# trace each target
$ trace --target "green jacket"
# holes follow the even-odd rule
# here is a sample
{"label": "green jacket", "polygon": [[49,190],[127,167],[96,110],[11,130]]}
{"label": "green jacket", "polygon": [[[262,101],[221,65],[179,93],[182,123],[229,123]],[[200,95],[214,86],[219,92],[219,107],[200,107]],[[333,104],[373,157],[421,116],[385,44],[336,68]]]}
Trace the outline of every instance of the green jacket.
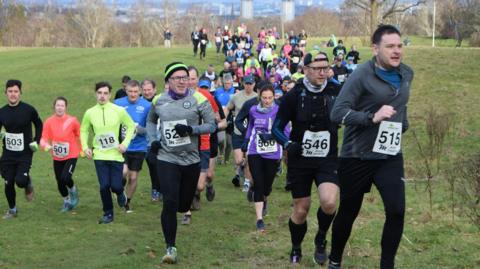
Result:
{"label": "green jacket", "polygon": [[122,124],[127,127],[127,132],[122,144],[127,148],[133,136],[135,125],[133,121],[124,108],[118,106],[109,102],[103,105],[98,104],[86,111],[82,120],[80,132],[81,132],[81,140],[82,148],[84,149],[88,148],[88,142],[90,127],[92,127],[94,136],[93,143],[93,160],[103,160],[124,162],[124,158],[117,148],[119,140],[119,131]]}

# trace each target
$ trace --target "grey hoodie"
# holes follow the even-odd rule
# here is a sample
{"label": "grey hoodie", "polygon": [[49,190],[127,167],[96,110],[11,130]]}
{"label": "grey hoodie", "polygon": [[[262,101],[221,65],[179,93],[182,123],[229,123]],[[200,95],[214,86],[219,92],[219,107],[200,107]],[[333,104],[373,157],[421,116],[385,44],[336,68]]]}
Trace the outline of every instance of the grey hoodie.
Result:
{"label": "grey hoodie", "polygon": [[408,129],[407,106],[411,84],[414,74],[412,69],[408,66],[402,63],[398,68],[401,78],[401,85],[398,91],[391,85],[377,74],[378,68],[375,64],[376,60],[374,56],[370,61],[360,65],[350,76],[343,87],[330,114],[331,121],[345,125],[343,142],[340,157],[347,158],[358,158],[367,160],[382,159],[388,158],[388,155],[372,152],[373,148],[380,124],[374,124],[371,117],[384,105],[388,105],[393,106],[397,113],[387,121],[398,122],[402,122],[402,133]]}

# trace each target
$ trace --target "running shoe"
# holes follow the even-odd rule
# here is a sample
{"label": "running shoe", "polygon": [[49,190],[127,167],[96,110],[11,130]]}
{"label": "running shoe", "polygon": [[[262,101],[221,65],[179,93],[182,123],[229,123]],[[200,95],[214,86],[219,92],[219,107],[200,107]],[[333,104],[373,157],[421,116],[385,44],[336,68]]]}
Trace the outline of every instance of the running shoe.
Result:
{"label": "running shoe", "polygon": [[214,200],[215,196],[215,190],[213,184],[211,184],[206,186],[206,199],[211,202],[212,201]]}
{"label": "running shoe", "polygon": [[15,209],[8,209],[2,218],[5,219],[9,219],[17,217],[17,210]]}
{"label": "running shoe", "polygon": [[319,265],[324,265],[327,260],[327,256],[326,249],[327,242],[325,239],[322,244],[318,245],[316,245],[314,255],[314,262]]}
{"label": "running shoe", "polygon": [[192,210],[200,210],[200,199],[201,197],[199,192],[197,191],[196,191],[192,202],[191,209]]}
{"label": "running shoe", "polygon": [[35,193],[33,185],[30,183],[25,189],[25,196],[27,201],[29,202],[33,200]]}
{"label": "running shoe", "polygon": [[254,192],[252,187],[250,187],[247,193],[247,198],[248,202],[253,202],[254,200]]}
{"label": "running shoe", "polygon": [[65,213],[71,210],[72,208],[72,204],[68,201],[64,201],[63,206],[61,210],[62,213]]}
{"label": "running shoe", "polygon": [[120,207],[124,208],[126,206],[127,202],[127,198],[124,192],[123,192],[119,195],[117,195],[117,202]]}
{"label": "running shoe", "polygon": [[259,219],[258,221],[257,219],[256,225],[257,231],[262,232],[266,231],[265,230],[265,225],[263,219]]}
{"label": "running shoe", "polygon": [[152,202],[157,202],[161,199],[159,199],[160,193],[156,190],[153,189],[151,193],[151,196]]}
{"label": "running shoe", "polygon": [[250,188],[250,184],[251,186],[250,182],[245,181],[243,185],[243,187],[242,191],[244,192],[248,192]]}
{"label": "running shoe", "polygon": [[111,214],[106,214],[108,215],[104,215],[100,220],[99,218],[98,224],[108,224],[112,222],[113,222],[113,215]]}
{"label": "running shoe", "polygon": [[131,208],[129,203],[128,202],[126,203],[124,209],[125,207],[125,212],[128,213],[132,213],[133,211]]}
{"label": "running shoe", "polygon": [[69,193],[70,197],[70,201],[71,209],[75,208],[78,204],[79,200],[78,195],[78,189],[77,191],[76,187],[74,191],[70,191]]}
{"label": "running shoe", "polygon": [[292,249],[291,253],[290,254],[290,262],[293,264],[299,264],[302,258],[302,256],[301,249]]}
{"label": "running shoe", "polygon": [[235,177],[233,177],[232,182],[232,184],[236,187],[240,187],[240,179],[239,175],[235,175]]}
{"label": "running shoe", "polygon": [[166,251],[166,253],[162,258],[162,263],[174,264],[177,263],[177,249],[174,247],[168,247]]}
{"label": "running shoe", "polygon": [[192,219],[191,215],[184,214],[184,215],[181,222],[182,225],[189,225],[191,222],[191,217]]}
{"label": "running shoe", "polygon": [[326,269],[341,269],[341,265],[340,263],[336,263],[331,261],[329,261],[328,268]]}

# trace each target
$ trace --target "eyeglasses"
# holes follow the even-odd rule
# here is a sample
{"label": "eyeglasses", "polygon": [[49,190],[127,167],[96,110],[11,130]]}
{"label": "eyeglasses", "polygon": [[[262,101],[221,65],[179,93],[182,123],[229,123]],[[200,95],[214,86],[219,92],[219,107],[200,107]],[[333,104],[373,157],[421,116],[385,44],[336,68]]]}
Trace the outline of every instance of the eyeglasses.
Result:
{"label": "eyeglasses", "polygon": [[174,81],[176,82],[180,82],[181,81],[186,82],[190,80],[189,76],[178,76],[176,77],[172,77],[168,79]]}
{"label": "eyeglasses", "polygon": [[327,73],[330,67],[329,66],[317,67],[313,67],[309,66],[310,69],[317,72],[322,72]]}

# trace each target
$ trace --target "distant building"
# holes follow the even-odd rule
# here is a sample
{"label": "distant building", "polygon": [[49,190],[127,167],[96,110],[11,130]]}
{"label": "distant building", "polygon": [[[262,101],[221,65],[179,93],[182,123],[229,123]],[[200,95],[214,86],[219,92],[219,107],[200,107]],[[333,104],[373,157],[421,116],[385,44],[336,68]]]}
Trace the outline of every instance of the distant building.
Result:
{"label": "distant building", "polygon": [[282,16],[285,22],[293,21],[295,17],[295,1],[293,0],[282,0]]}
{"label": "distant building", "polygon": [[253,0],[241,0],[241,18],[246,19],[253,19]]}

